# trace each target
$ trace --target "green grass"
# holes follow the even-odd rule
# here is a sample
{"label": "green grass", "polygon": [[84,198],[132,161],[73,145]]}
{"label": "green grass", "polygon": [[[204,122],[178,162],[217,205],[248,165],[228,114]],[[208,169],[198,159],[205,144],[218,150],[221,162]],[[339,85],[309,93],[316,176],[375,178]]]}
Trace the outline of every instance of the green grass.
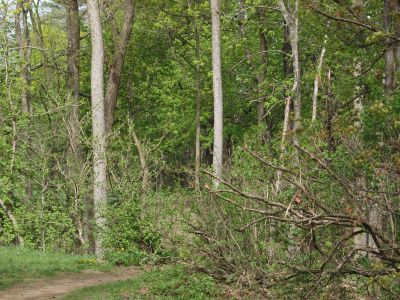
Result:
{"label": "green grass", "polygon": [[0,290],[7,288],[17,283],[29,278],[35,278],[52,276],[56,274],[56,273],[79,272],[85,269],[98,269],[104,271],[110,270],[112,266],[105,264],[97,264],[93,256],[77,256],[54,253],[45,253],[25,248],[11,247],[0,247]]}
{"label": "green grass", "polygon": [[152,270],[130,280],[86,288],[78,290],[64,297],[63,300],[80,300],[78,299],[93,300],[142,299],[180,299],[184,300],[191,299],[220,299],[222,294],[222,290],[212,278],[206,275],[192,272],[186,268],[178,265],[171,266],[171,265]]}

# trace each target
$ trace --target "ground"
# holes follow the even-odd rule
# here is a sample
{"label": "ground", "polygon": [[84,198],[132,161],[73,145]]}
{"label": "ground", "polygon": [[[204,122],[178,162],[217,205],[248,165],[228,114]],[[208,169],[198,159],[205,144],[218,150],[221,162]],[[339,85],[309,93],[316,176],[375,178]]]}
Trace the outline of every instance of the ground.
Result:
{"label": "ground", "polygon": [[78,256],[50,253],[45,253],[28,249],[0,247],[0,300],[46,299],[85,300],[141,299],[233,299],[231,289],[224,287],[208,275],[192,271],[189,267],[179,264],[174,264],[158,266],[132,267],[117,267],[106,264],[97,263],[93,257],[87,256]]}
{"label": "ground", "polygon": [[0,299],[7,300],[48,299],[56,299],[78,289],[86,287],[110,283],[112,282],[125,280],[138,275],[141,271],[137,267],[116,268],[109,272],[103,272],[96,270],[86,270],[79,273],[58,275],[54,277],[37,279],[29,279],[12,287],[2,291],[0,291]]}

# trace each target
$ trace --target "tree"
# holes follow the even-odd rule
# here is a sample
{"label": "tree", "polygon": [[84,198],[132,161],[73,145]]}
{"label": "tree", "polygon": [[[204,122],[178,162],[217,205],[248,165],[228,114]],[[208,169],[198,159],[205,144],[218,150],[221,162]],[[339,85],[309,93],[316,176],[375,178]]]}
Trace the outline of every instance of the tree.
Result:
{"label": "tree", "polygon": [[[16,4],[15,23],[15,31],[17,44],[19,52],[19,56],[20,60],[23,65],[22,72],[23,83],[21,96],[22,100],[22,110],[24,113],[31,114],[32,112],[32,100],[30,88],[31,86],[31,57],[32,51],[27,16],[28,12],[25,6],[25,0],[17,0]],[[22,30],[21,27],[21,13],[22,15]]]}
{"label": "tree", "polygon": [[120,33],[115,26],[113,26],[115,33],[120,35],[116,43],[112,60],[109,72],[107,87],[106,86],[105,102],[106,134],[108,135],[111,133],[114,120],[118,94],[119,90],[122,70],[132,30],[135,14],[135,5],[134,0],[129,0],[124,3],[125,12],[124,19],[121,31]]}
{"label": "tree", "polygon": [[298,20],[299,1],[297,0],[295,1],[294,8],[292,8],[282,0],[279,0],[278,3],[286,24],[288,28],[293,62],[294,83],[293,86],[292,91],[294,99],[293,103],[294,117],[294,123],[293,132],[299,130],[301,126],[301,76],[300,65],[298,36],[299,32],[299,18]]}
{"label": "tree", "polygon": [[[196,111],[195,122],[196,126],[195,143],[195,188],[198,192],[200,189],[200,176],[201,154],[201,140],[200,142],[201,134],[201,77],[200,58],[201,60],[200,49],[201,45],[200,42],[199,17],[195,14],[194,19],[195,34],[194,32],[195,40],[195,49],[196,67],[195,74],[196,96]],[[199,4],[196,0],[197,9]]]}
{"label": "tree", "polygon": [[[104,49],[102,28],[98,0],[88,0],[87,3],[92,46],[91,75],[91,91],[92,113],[93,149],[93,177],[94,183],[93,190],[93,194],[96,225],[100,229],[104,227],[105,221],[102,215],[101,211],[106,203],[107,199],[106,153],[106,142],[105,121],[104,98],[103,66],[104,62]],[[101,258],[103,255],[103,250],[101,240],[97,234],[95,242],[95,253]]]}
{"label": "tree", "polygon": [[219,0],[211,0],[212,30],[212,59],[213,83],[214,105],[214,134],[213,157],[213,167],[216,178],[215,182],[215,186],[219,185],[218,179],[222,177],[223,159],[223,94],[222,85],[221,62],[221,43],[220,20],[220,4]]}

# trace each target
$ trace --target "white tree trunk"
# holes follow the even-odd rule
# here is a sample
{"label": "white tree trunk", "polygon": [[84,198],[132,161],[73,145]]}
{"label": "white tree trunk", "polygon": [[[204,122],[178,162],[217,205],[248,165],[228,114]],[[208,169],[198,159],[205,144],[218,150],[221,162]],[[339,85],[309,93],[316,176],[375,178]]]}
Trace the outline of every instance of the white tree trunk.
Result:
{"label": "white tree trunk", "polygon": [[24,240],[20,234],[19,235],[18,223],[12,211],[5,203],[1,198],[0,200],[0,204],[1,208],[5,211],[12,225],[15,232],[16,236],[18,240],[19,245],[24,246]]}
{"label": "white tree trunk", "polygon": [[293,62],[294,82],[292,90],[294,97],[293,101],[295,118],[293,131],[295,132],[300,129],[301,125],[301,75],[299,55],[298,28],[298,14],[299,2],[300,1],[296,0],[293,10],[286,6],[283,0],[279,0],[278,3],[281,11],[289,30],[290,42],[292,50]]}
{"label": "white tree trunk", "polygon": [[[93,193],[95,216],[96,225],[99,230],[104,226],[105,221],[101,211],[106,202],[107,198],[106,160],[106,146],[105,123],[104,98],[104,83],[103,76],[104,50],[101,21],[98,0],[87,0],[89,23],[91,34],[92,50],[91,73],[91,88],[92,110],[93,149],[94,188]],[[101,240],[96,234],[95,251],[100,259],[103,255],[103,250]]]}
{"label": "white tree trunk", "polygon": [[[211,0],[212,28],[212,54],[213,76],[214,107],[214,134],[213,157],[213,167],[216,178],[221,178],[222,174],[223,156],[223,93],[222,86],[221,63],[221,53],[220,30],[220,5],[219,0]],[[215,180],[214,184],[217,188],[220,181]]]}
{"label": "white tree trunk", "polygon": [[324,45],[321,52],[316,72],[315,76],[314,85],[313,97],[312,106],[312,122],[315,122],[317,118],[318,97],[319,88],[319,84],[321,75],[321,71],[324,58],[326,50],[327,36],[325,36]]}

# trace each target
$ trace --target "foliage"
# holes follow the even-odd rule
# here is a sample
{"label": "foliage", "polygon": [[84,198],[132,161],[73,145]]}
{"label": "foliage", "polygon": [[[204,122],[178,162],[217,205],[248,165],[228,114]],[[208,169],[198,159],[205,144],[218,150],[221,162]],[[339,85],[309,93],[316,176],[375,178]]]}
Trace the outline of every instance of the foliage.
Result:
{"label": "foliage", "polygon": [[[69,51],[65,1],[23,1],[23,8],[16,11],[12,1],[0,1],[0,69],[0,212],[0,245],[15,245],[23,239],[27,247],[45,252],[90,253],[94,251],[94,236],[103,238],[106,259],[115,264],[138,265],[176,259],[192,261],[218,278],[252,289],[263,288],[265,295],[274,298],[398,298],[399,245],[400,104],[399,75],[399,10],[394,1],[299,1],[299,39],[301,75],[301,128],[294,129],[294,105],[288,105],[291,114],[285,118],[285,104],[293,100],[293,61],[287,29],[276,1],[264,0],[221,1],[222,47],[222,68],[224,103],[224,183],[216,190],[212,183],[213,115],[210,4],[204,0],[136,0],[135,22],[121,74],[114,125],[107,142],[107,165],[108,201],[101,214],[106,220],[104,228],[94,228],[93,198],[91,106],[90,95],[90,35],[84,1],[80,1],[79,100],[72,99],[67,76]],[[134,298],[142,281],[149,285],[150,297],[184,297],[214,297],[212,280],[174,267],[146,275],[132,286]],[[105,44],[105,81],[109,82],[110,70],[124,16],[124,1],[102,1],[102,21]],[[194,191],[196,94],[201,96],[200,124],[202,190]],[[31,45],[19,47],[15,20],[19,13],[28,28],[22,37]],[[319,80],[316,121],[311,120],[315,78]],[[22,95],[31,94],[32,114],[23,110]],[[120,283],[111,297],[119,297],[122,290],[130,290],[130,283]],[[326,51],[320,74],[316,74],[318,61],[324,47]],[[266,64],[260,52],[264,36],[267,45]],[[71,122],[74,109],[78,109],[78,123]],[[285,1],[291,12],[297,0]],[[73,132],[77,133],[77,149],[73,149]],[[262,109],[265,117],[261,121],[256,118]],[[286,120],[290,129],[283,133]],[[387,86],[391,76],[394,86]]]}

